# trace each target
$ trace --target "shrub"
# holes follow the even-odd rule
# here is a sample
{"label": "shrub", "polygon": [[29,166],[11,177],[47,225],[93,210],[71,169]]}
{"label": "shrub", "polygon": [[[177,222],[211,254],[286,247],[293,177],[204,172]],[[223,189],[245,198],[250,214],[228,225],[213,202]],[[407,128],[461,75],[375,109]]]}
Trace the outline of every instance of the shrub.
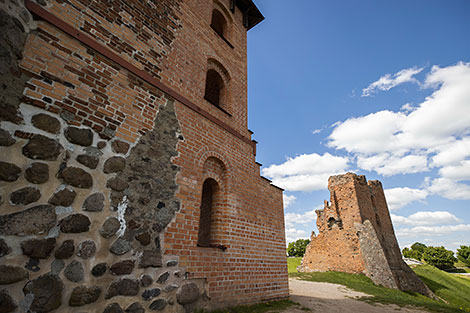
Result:
{"label": "shrub", "polygon": [[303,257],[304,254],[307,246],[310,242],[310,240],[308,239],[298,239],[297,241],[289,243],[288,246],[287,250],[288,256],[292,256]]}
{"label": "shrub", "polygon": [[440,269],[447,269],[452,268],[454,264],[457,260],[454,256],[453,252],[442,247],[433,247],[431,246],[426,248],[423,254],[423,258],[427,263],[436,267]]}
{"label": "shrub", "polygon": [[467,246],[461,245],[459,249],[457,251],[457,255],[458,259],[468,267],[470,267],[470,246]]}

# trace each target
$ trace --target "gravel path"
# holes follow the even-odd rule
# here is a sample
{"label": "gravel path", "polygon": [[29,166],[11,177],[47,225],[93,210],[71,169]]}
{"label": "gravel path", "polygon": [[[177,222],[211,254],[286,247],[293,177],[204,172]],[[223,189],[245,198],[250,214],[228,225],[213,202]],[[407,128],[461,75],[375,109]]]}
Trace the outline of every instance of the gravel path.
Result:
{"label": "gravel path", "polygon": [[[300,304],[304,307],[310,308],[313,312],[336,313],[424,313],[428,311],[410,308],[402,308],[396,305],[370,304],[356,300],[353,298],[368,296],[367,294],[351,290],[341,285],[328,283],[312,282],[297,280],[293,279],[289,279],[289,285],[291,300]],[[295,313],[306,312],[297,308],[289,308],[282,313]]]}

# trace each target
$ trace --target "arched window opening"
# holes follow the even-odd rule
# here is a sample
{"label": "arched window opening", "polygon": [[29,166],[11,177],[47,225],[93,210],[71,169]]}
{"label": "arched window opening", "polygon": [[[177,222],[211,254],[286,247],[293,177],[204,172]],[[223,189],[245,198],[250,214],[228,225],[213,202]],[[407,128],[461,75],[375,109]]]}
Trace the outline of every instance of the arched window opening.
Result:
{"label": "arched window opening", "polygon": [[199,232],[198,235],[198,246],[207,247],[211,246],[211,239],[212,217],[214,209],[213,207],[215,203],[215,196],[218,190],[218,183],[213,179],[209,178],[204,181],[202,191],[202,196],[200,210]]}
{"label": "arched window opening", "polygon": [[221,106],[221,101],[224,89],[224,83],[221,76],[215,70],[211,69],[207,72],[206,78],[205,93],[204,98],[211,103],[217,106]]}
{"label": "arched window opening", "polygon": [[212,13],[211,26],[220,36],[225,38],[226,37],[227,23],[224,16],[223,15],[219,10],[214,9]]}

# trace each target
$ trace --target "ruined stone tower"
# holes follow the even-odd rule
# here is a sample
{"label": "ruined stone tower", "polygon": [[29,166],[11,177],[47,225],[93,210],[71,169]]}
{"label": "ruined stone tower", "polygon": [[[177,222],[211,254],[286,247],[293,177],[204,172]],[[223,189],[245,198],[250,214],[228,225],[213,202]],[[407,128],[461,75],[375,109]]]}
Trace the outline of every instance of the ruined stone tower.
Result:
{"label": "ruined stone tower", "polygon": [[264,19],[252,0],[124,0],[102,1],[76,0],[0,0],[0,301],[3,312],[121,312],[159,311],[164,312],[192,312],[196,307],[211,308],[288,297],[282,191],[260,175],[260,164],[256,162],[256,143],[247,127],[247,31]]}
{"label": "ruined stone tower", "polygon": [[433,295],[430,291],[412,270],[404,263],[394,232],[381,181],[366,181],[365,176],[352,173],[329,177],[328,188],[330,192],[330,204],[326,200],[324,209],[316,211],[317,215],[317,226],[320,233],[316,236],[312,233],[311,241],[307,248],[301,264],[300,271],[337,271],[351,273],[365,273],[375,283],[387,287],[401,290],[418,292],[425,295]]}

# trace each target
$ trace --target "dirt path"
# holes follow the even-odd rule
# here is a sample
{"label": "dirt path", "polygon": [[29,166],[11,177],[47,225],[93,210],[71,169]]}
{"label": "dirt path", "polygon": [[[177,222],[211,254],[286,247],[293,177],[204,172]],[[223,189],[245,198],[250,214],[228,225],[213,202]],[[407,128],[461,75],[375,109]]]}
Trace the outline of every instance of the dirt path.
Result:
{"label": "dirt path", "polygon": [[[362,293],[351,290],[341,285],[326,283],[302,281],[293,279],[289,279],[289,287],[292,301],[296,302],[312,310],[312,312],[337,313],[424,313],[427,311],[407,308],[401,308],[395,305],[369,304],[362,301],[354,300],[353,298],[368,296],[367,294]],[[282,312],[285,313],[295,313],[306,312],[297,308],[290,308]]]}

